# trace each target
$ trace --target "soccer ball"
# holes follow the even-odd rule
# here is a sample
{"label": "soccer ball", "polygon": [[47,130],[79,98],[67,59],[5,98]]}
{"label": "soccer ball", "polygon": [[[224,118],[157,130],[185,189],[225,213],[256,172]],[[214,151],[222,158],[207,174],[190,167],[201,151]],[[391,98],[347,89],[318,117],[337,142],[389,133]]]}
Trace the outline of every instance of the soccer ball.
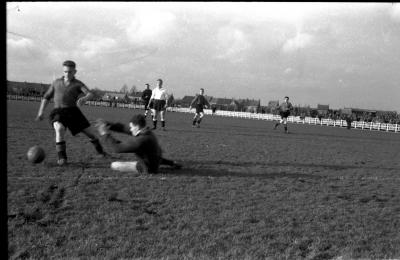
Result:
{"label": "soccer ball", "polygon": [[30,148],[27,153],[27,157],[28,161],[35,164],[40,163],[45,159],[45,152],[43,148],[37,145],[35,145]]}

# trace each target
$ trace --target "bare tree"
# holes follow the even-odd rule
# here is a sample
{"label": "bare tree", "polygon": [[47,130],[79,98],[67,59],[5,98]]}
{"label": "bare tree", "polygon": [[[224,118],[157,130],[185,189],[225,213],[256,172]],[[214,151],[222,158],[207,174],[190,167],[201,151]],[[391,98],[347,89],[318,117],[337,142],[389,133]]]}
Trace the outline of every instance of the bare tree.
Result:
{"label": "bare tree", "polygon": [[135,94],[137,92],[137,88],[136,85],[133,85],[130,90],[129,93],[131,95]]}
{"label": "bare tree", "polygon": [[120,92],[120,93],[124,93],[127,94],[128,92],[128,86],[125,84],[124,84],[121,89]]}
{"label": "bare tree", "polygon": [[168,106],[172,106],[175,100],[175,99],[172,93],[171,93],[168,98]]}

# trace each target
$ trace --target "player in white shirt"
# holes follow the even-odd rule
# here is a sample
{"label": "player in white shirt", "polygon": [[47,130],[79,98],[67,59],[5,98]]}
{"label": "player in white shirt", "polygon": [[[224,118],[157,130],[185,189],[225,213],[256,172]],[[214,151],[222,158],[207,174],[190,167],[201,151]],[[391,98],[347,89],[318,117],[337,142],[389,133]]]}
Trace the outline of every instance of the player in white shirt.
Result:
{"label": "player in white shirt", "polygon": [[153,115],[153,128],[151,129],[156,129],[157,127],[157,118],[159,113],[160,115],[161,125],[163,130],[165,131],[165,112],[168,105],[168,95],[166,89],[162,87],[163,83],[162,79],[158,79],[157,82],[157,87],[153,89],[151,99],[150,97],[149,104],[153,101],[152,113]]}

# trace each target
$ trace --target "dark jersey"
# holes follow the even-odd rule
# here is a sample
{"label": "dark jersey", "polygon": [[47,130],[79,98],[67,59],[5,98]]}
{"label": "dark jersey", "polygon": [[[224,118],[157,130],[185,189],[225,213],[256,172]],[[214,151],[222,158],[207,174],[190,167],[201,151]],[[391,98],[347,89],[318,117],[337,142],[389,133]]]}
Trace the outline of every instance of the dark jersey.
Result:
{"label": "dark jersey", "polygon": [[[109,134],[106,134],[104,137],[105,141],[111,146],[116,153],[134,153],[145,163],[148,168],[150,173],[157,173],[162,159],[162,151],[157,139],[153,132],[146,128],[140,132],[137,136],[133,136],[126,141],[122,142],[118,140]],[[124,125],[120,123],[110,123],[110,130],[127,134],[131,134],[129,127]]]}
{"label": "dark jersey", "polygon": [[206,98],[202,95],[197,95],[192,101],[190,106],[191,106],[195,105],[196,107],[203,108],[205,105],[210,106],[209,103]]}
{"label": "dark jersey", "polygon": [[293,107],[291,103],[289,102],[285,103],[287,102],[283,102],[279,107],[279,110],[282,112],[289,112],[294,109],[293,108]]}
{"label": "dark jersey", "polygon": [[84,90],[89,91],[85,84],[78,80],[74,78],[71,80],[68,86],[64,84],[64,77],[54,80],[46,92],[43,97],[49,101],[52,97],[54,100],[54,107],[56,108],[73,107],[77,107],[76,103],[80,95],[85,94]]}
{"label": "dark jersey", "polygon": [[142,100],[147,101],[149,101],[151,97],[152,93],[152,90],[150,89],[145,89],[142,94]]}

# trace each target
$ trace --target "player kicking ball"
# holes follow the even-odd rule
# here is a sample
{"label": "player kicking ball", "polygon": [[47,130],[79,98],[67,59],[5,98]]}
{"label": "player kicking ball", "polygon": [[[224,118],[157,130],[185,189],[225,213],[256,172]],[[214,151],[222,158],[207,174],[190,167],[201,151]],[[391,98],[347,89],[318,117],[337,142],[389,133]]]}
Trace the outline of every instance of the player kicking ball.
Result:
{"label": "player kicking ball", "polygon": [[[175,169],[179,169],[183,166],[173,161],[163,158],[161,148],[155,135],[146,125],[146,119],[144,115],[140,114],[136,114],[131,119],[128,126],[121,123],[113,123],[98,119],[96,125],[98,132],[107,144],[109,144],[116,153],[135,153],[139,160],[137,161],[126,161],[124,162],[120,161],[112,162],[111,169],[118,171],[144,174],[149,173],[158,173],[160,165],[168,165]],[[124,141],[120,141],[111,135],[110,131],[128,134],[133,136]]]}
{"label": "player kicking ball", "polygon": [[289,97],[285,95],[284,102],[280,105],[278,107],[281,118],[281,120],[275,124],[274,129],[274,130],[281,124],[285,125],[284,126],[285,133],[290,133],[288,132],[287,123],[287,119],[293,109],[293,107],[291,103],[289,101]]}
{"label": "player kicking ball", "polygon": [[210,105],[206,98],[204,96],[204,90],[205,89],[201,88],[199,93],[192,101],[189,108],[191,110],[193,106],[194,105],[195,105],[196,111],[193,119],[192,126],[192,127],[196,127],[199,128],[203,117],[204,117],[204,107],[206,108],[210,107]]}
{"label": "player kicking ball", "polygon": [[37,121],[43,119],[43,114],[46,107],[52,98],[54,101],[54,107],[49,116],[49,120],[55,131],[56,140],[56,149],[58,156],[57,164],[62,166],[67,164],[66,142],[65,138],[66,131],[68,128],[72,135],[74,136],[81,132],[85,134],[90,140],[97,152],[102,157],[107,157],[108,155],[104,150],[88,120],[83,114],[79,108],[86,100],[90,99],[93,95],[86,85],[74,77],[77,72],[75,61],[68,60],[62,63],[64,76],[54,81],[44,95],[36,118]]}

